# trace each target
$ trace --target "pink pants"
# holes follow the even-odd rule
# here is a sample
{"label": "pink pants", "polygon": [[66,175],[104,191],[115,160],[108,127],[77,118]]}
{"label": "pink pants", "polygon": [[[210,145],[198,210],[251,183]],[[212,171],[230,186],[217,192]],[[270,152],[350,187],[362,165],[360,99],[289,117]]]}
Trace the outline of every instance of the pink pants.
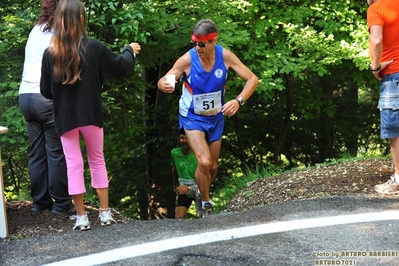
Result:
{"label": "pink pants", "polygon": [[63,149],[65,156],[67,168],[68,184],[68,191],[70,195],[82,194],[86,192],[84,176],[84,162],[80,145],[80,137],[79,132],[81,133],[86,145],[88,161],[91,175],[91,184],[94,189],[103,188],[108,188],[108,178],[103,151],[103,129],[96,126],[86,126],[84,127],[76,128],[63,134],[60,138],[62,143]]}

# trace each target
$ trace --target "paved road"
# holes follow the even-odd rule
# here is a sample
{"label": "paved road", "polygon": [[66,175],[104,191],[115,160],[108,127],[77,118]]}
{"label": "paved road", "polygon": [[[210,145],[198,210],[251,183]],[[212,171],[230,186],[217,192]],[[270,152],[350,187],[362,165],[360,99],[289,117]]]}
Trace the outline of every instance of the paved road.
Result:
{"label": "paved road", "polygon": [[5,242],[0,244],[0,265],[9,266],[44,265],[182,265],[220,266],[285,265],[360,265],[364,266],[387,265],[399,265],[399,199],[333,197],[323,199],[309,200],[266,206],[243,212],[219,214],[196,220],[173,220],[135,221],[128,224],[119,224],[111,227],[99,228],[85,232],[69,232],[62,234]]}

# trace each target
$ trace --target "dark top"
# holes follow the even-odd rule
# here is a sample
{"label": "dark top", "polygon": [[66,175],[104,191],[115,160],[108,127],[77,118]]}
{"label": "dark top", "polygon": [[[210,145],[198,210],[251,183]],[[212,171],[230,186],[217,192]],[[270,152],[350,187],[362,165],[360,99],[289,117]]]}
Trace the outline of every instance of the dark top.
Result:
{"label": "dark top", "polygon": [[45,98],[53,100],[53,107],[55,127],[60,136],[69,131],[78,127],[92,125],[103,127],[102,99],[101,96],[102,88],[105,78],[120,78],[125,76],[134,69],[135,59],[132,48],[129,45],[125,46],[122,55],[115,54],[102,43],[96,40],[89,39],[85,39],[84,44],[86,47],[86,64],[81,73],[81,79],[74,84],[68,84],[56,83],[53,79],[52,57],[46,48],[42,62],[40,88],[41,93]]}

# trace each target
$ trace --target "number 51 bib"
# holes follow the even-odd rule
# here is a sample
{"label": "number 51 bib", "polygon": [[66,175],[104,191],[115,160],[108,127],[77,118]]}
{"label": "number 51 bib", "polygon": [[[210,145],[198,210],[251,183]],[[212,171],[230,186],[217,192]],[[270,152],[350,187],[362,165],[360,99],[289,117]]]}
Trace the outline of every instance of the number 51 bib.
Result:
{"label": "number 51 bib", "polygon": [[222,104],[221,93],[219,90],[219,92],[194,95],[194,113],[199,115],[206,116],[214,115],[222,111]]}

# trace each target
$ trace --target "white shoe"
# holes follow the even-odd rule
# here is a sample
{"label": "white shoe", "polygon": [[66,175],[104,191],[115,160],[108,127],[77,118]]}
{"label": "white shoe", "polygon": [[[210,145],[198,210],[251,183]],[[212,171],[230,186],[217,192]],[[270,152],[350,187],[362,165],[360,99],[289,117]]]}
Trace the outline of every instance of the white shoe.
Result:
{"label": "white shoe", "polygon": [[113,218],[113,214],[111,213],[111,209],[108,209],[108,211],[100,211],[100,213],[99,218],[101,222],[101,226],[108,226],[112,224],[113,223],[117,223]]}
{"label": "white shoe", "polygon": [[388,181],[382,184],[376,185],[374,188],[376,192],[383,194],[395,194],[399,193],[399,184],[391,177]]}
{"label": "white shoe", "polygon": [[76,222],[74,228],[73,226],[73,230],[78,230],[83,231],[90,230],[90,224],[89,220],[87,216],[87,214],[83,215],[85,216],[80,216],[76,215],[69,217],[72,219],[76,219]]}

